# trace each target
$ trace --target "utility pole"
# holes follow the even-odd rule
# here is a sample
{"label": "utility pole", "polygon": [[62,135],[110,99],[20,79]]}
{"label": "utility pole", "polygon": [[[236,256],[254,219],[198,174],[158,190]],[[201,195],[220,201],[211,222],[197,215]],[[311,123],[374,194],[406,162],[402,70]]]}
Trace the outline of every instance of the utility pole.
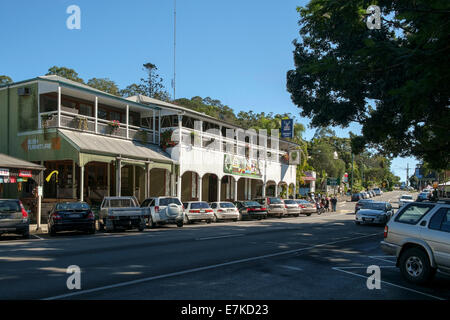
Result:
{"label": "utility pole", "polygon": [[351,181],[351,195],[353,192],[353,183],[354,167],[354,155],[352,152],[351,156],[352,154],[352,166]]}
{"label": "utility pole", "polygon": [[407,163],[406,173],[407,171],[406,180],[406,187],[410,186],[409,185],[409,163]]}
{"label": "utility pole", "polygon": [[176,0],[174,0],[174,66],[173,85],[173,100],[177,99],[176,98]]}

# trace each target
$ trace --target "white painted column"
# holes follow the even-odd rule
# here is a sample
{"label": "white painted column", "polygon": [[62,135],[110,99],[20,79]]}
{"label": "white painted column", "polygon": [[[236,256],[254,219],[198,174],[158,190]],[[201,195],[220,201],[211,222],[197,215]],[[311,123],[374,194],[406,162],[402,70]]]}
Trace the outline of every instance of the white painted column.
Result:
{"label": "white painted column", "polygon": [[95,132],[97,135],[98,131],[98,98],[96,95],[95,100],[95,104],[94,109],[95,115],[94,113],[95,119]]}
{"label": "white painted column", "polygon": [[152,116],[152,120],[153,136],[153,143],[156,144],[156,117],[155,119],[156,113],[154,109],[152,111],[153,118]]}
{"label": "white painted column", "polygon": [[177,186],[177,194],[176,194],[177,196],[180,200],[181,202],[182,185],[182,181],[181,168],[178,169]]}
{"label": "white painted column", "polygon": [[75,168],[76,170],[76,164],[74,160],[72,163],[72,198],[74,199],[78,198],[76,196],[76,186],[75,181],[76,173]]}
{"label": "white painted column", "polygon": [[[129,105],[126,105],[126,138],[129,139]],[[133,191],[133,196],[134,194],[134,189]],[[133,165],[133,169],[134,171],[134,167]]]}
{"label": "white painted column", "polygon": [[84,165],[80,167],[80,201],[83,202],[84,200],[84,169],[85,169]]}
{"label": "white painted column", "polygon": [[198,197],[199,201],[202,201],[202,179],[203,177],[198,174]]}
{"label": "white painted column", "polygon": [[176,181],[175,176],[175,172],[172,171],[170,175],[171,181],[171,189],[170,196],[176,196],[175,181]]}
{"label": "white painted column", "polygon": [[252,190],[252,179],[248,179],[248,200],[251,200],[252,192],[251,194]]}
{"label": "white painted column", "polygon": [[57,100],[58,105],[57,107],[58,127],[62,126],[61,125],[61,88],[62,87],[58,86],[58,99],[57,97],[58,101]]}
{"label": "white painted column", "polygon": [[221,200],[221,183],[222,179],[219,177],[218,176],[217,191],[217,201],[220,202]]}
{"label": "white painted column", "polygon": [[275,197],[278,197],[278,184],[275,184]]}
{"label": "white painted column", "polygon": [[170,174],[168,170],[165,170],[165,196],[169,196],[170,194]]}
{"label": "white painted column", "polygon": [[158,144],[160,144],[161,140],[160,134],[161,136],[161,110],[158,110]]}
{"label": "white painted column", "polygon": [[133,164],[132,169],[132,195],[135,196],[136,184],[136,168]]}
{"label": "white painted column", "polygon": [[121,161],[122,160],[118,159],[116,161],[116,191],[115,196],[121,196]]}
{"label": "white painted column", "polygon": [[293,191],[293,197],[295,200],[296,196],[296,184],[294,184]]}
{"label": "white painted column", "polygon": [[237,190],[238,182],[236,178],[234,180],[234,191],[233,189],[234,193],[233,191],[234,195],[234,201],[237,201]]}
{"label": "white painted column", "polygon": [[264,181],[263,183],[262,190],[262,197],[266,197],[266,189],[267,185]]}
{"label": "white painted column", "polygon": [[110,196],[110,192],[111,178],[111,172],[110,163],[107,163],[107,196]]}

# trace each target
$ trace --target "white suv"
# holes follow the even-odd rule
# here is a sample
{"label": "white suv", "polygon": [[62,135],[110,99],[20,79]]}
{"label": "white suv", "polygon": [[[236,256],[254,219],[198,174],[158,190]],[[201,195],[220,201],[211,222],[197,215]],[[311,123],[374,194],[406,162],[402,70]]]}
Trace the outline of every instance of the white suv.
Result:
{"label": "white suv", "polygon": [[183,206],[180,200],[176,197],[156,197],[152,198],[148,198],[142,202],[141,207],[150,207],[150,215],[148,218],[148,224],[150,228],[154,228],[156,226],[160,224],[175,224],[179,227],[183,227],[184,221],[184,217]]}
{"label": "white suv", "polygon": [[415,202],[406,205],[400,209],[386,225],[384,235],[385,240],[381,242],[381,248],[386,254],[397,256],[397,267],[400,267],[401,273],[408,281],[419,284],[428,282],[438,270],[444,273],[450,274],[450,202],[424,203]]}

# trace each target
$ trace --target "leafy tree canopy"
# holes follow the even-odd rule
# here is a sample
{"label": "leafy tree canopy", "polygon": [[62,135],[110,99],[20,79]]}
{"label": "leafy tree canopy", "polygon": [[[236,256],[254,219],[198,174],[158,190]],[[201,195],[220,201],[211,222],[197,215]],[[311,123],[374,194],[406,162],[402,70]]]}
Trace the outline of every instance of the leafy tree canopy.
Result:
{"label": "leafy tree canopy", "polygon": [[119,90],[115,82],[107,78],[93,78],[89,80],[88,79],[87,85],[102,91],[118,96],[120,95]]}
{"label": "leafy tree canopy", "polygon": [[[381,0],[377,1],[367,0],[311,0],[307,6],[298,8],[301,41],[294,40],[294,55],[295,69],[287,72],[287,89],[291,94],[292,101],[301,109],[301,115],[312,119],[311,125],[316,127],[335,126],[345,127],[354,121],[362,124],[362,136],[355,136],[352,146],[355,153],[361,152],[365,146],[374,147],[387,156],[414,156],[428,162],[435,168],[448,168],[450,157],[448,131],[450,120],[449,100],[450,90],[449,72],[450,68],[450,38],[449,34],[450,2],[446,0]],[[369,30],[366,24],[366,9],[373,4],[380,6],[382,17],[381,29]]]}
{"label": "leafy tree canopy", "polygon": [[12,78],[11,78],[8,76],[4,75],[0,75],[0,85],[11,83],[13,82]]}
{"label": "leafy tree canopy", "polygon": [[83,83],[84,83],[84,80],[78,76],[78,73],[73,69],[65,67],[60,67],[54,66],[48,69],[48,73],[45,75],[57,75],[76,82]]}

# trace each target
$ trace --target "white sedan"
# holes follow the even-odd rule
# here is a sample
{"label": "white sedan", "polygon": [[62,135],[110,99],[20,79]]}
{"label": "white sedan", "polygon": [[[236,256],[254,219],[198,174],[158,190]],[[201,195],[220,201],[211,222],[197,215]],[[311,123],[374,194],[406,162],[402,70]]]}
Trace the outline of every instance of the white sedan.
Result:
{"label": "white sedan", "polygon": [[403,195],[399,198],[398,205],[399,203],[399,208],[408,203],[414,202],[414,200],[412,196],[413,195]]}
{"label": "white sedan", "polygon": [[214,223],[218,220],[230,220],[237,221],[239,218],[239,211],[233,203],[229,202],[211,202],[210,206],[214,212]]}

